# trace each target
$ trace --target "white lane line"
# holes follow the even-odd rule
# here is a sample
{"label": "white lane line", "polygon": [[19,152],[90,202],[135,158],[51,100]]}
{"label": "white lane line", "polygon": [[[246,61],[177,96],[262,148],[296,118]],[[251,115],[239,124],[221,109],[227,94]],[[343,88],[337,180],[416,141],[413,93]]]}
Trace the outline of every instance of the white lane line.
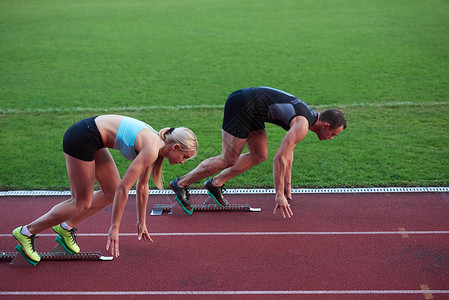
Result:
{"label": "white lane line", "polygon": [[19,109],[0,109],[0,113],[8,114],[9,113],[49,113],[72,112],[111,112],[132,111],[155,110],[170,110],[203,109],[223,109],[225,105],[212,105],[204,104],[202,105],[186,105],[164,106],[157,105],[145,106],[114,107],[102,108],[85,107],[67,108],[41,108]]}
{"label": "white lane line", "polygon": [[[425,235],[444,234],[449,234],[449,231],[350,231],[346,232],[347,231],[343,232],[201,232],[167,233],[148,233],[152,236],[253,236],[268,235],[266,236],[275,235],[392,235],[415,234]],[[80,233],[76,236],[95,237],[105,237],[109,235],[106,233]],[[131,236],[133,237],[137,235],[137,233],[120,233],[119,235],[124,237]],[[57,234],[39,234],[39,236],[48,237],[53,237]],[[12,235],[8,233],[9,234],[0,234],[0,237],[12,237]]]}
{"label": "white lane line", "polygon": [[[100,108],[88,107],[62,108],[34,108],[24,109],[4,108],[0,108],[0,113],[6,114],[19,113],[49,113],[72,112],[110,112],[133,111],[160,110],[170,110],[203,109],[224,109],[224,104],[211,105],[207,104],[200,104],[198,105],[179,105],[169,106],[161,105],[139,106],[117,107]],[[312,105],[312,107],[318,110],[323,109],[331,108],[333,107],[342,109],[347,108],[353,108],[376,107],[380,108],[387,107],[394,107],[398,106],[402,107],[431,106],[444,106],[449,105],[449,101],[418,102],[403,101],[394,102],[374,103],[366,103],[366,102],[347,104],[343,104],[339,103],[322,105]]]}
{"label": "white lane line", "polygon": [[125,295],[129,296],[138,295],[340,295],[344,294],[357,295],[362,295],[379,294],[383,295],[406,294],[449,294],[449,290],[366,290],[297,290],[275,291],[270,291],[265,291],[65,291],[67,292],[59,291],[0,291],[0,295],[23,296],[71,296],[75,295],[90,296],[110,296]]}

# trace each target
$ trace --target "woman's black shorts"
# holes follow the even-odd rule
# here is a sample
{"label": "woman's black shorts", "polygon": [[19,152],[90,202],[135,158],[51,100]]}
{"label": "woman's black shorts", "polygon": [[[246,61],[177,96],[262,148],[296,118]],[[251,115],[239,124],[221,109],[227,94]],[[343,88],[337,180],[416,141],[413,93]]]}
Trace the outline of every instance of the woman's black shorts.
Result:
{"label": "woman's black shorts", "polygon": [[72,125],[65,133],[63,139],[63,149],[64,153],[81,160],[86,161],[94,161],[94,152],[104,147],[101,135],[96,125],[95,120],[96,117],[92,117],[87,119],[82,120]]}
{"label": "woman's black shorts", "polygon": [[260,130],[265,128],[264,119],[257,114],[252,112],[252,106],[254,106],[251,100],[246,98],[243,90],[237,90],[230,95],[227,100],[225,105],[222,129],[237,138],[247,139],[249,135],[249,132]]}

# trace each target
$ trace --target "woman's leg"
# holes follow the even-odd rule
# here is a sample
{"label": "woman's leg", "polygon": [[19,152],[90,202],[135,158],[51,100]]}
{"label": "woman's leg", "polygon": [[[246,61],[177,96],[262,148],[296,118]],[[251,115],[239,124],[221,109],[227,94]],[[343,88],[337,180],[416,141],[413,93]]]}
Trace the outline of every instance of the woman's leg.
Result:
{"label": "woman's leg", "polygon": [[100,191],[95,191],[92,203],[89,209],[85,210],[79,214],[68,220],[66,222],[70,227],[75,227],[84,220],[101,210],[113,202],[116,189],[121,179],[118,170],[112,157],[108,149],[107,148],[103,148],[95,152],[95,177],[100,187]]}
{"label": "woman's leg", "polygon": [[90,207],[92,202],[94,190],[95,178],[95,161],[89,162],[80,160],[65,154],[65,156],[69,181],[71,186],[72,198],[62,202],[53,207],[49,212],[27,225],[28,231],[33,234],[36,234],[46,229],[50,228],[67,220],[74,216],[78,215],[82,212]]}

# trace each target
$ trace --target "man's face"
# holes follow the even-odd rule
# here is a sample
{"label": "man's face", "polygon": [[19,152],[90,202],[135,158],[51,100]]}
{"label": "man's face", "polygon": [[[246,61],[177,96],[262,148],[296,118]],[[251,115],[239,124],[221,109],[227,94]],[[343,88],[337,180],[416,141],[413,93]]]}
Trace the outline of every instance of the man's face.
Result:
{"label": "man's face", "polygon": [[343,125],[342,125],[339,127],[332,129],[328,128],[330,127],[328,123],[325,123],[325,124],[317,133],[318,138],[321,140],[328,140],[328,139],[332,140],[336,135],[340,134],[343,130]]}

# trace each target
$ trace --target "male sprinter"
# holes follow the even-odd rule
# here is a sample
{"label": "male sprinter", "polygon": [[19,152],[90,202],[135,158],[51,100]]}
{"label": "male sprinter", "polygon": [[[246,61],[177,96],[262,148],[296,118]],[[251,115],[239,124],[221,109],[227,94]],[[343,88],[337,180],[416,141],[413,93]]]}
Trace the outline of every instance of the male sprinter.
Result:
{"label": "male sprinter", "polygon": [[[190,204],[188,185],[221,171],[218,175],[207,180],[204,184],[212,198],[221,206],[228,204],[221,193],[224,183],[267,159],[267,136],[264,123],[269,122],[280,126],[287,131],[274,158],[273,167],[274,186],[276,191],[274,214],[279,208],[284,218],[293,216],[289,202],[291,198],[291,171],[293,159],[293,152],[297,143],[304,139],[309,130],[315,132],[320,140],[332,139],[346,128],[346,120],[342,112],[336,109],[329,109],[321,113],[316,112],[297,97],[283,91],[268,87],[259,87],[241,89],[234,92],[229,96],[225,104],[222,131],[222,151],[221,155],[204,160],[194,170],[183,176],[175,179],[169,184],[176,195],[176,199],[189,215],[193,210]],[[249,153],[241,154],[245,145],[248,145]]]}

